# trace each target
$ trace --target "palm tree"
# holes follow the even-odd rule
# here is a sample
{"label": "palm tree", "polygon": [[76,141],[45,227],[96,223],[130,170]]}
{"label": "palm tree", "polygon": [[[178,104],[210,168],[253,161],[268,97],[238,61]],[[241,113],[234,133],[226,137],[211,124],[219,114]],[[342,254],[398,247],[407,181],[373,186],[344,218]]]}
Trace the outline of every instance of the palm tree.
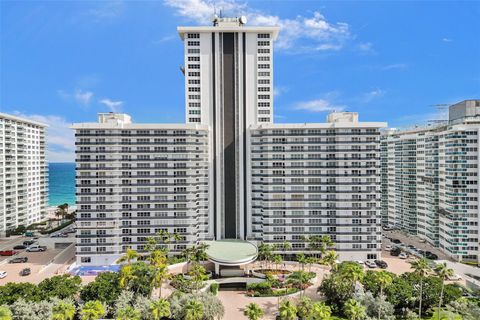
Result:
{"label": "palm tree", "polygon": [[206,270],[203,266],[196,262],[195,262],[192,267],[189,273],[189,274],[192,278],[192,280],[195,284],[196,289],[198,290],[201,286],[204,281],[208,279],[208,274],[207,276]]}
{"label": "palm tree", "polygon": [[120,287],[124,288],[128,286],[128,284],[131,280],[135,278],[134,274],[133,273],[133,269],[131,265],[125,265],[121,267],[120,272],[120,277],[119,281]]}
{"label": "palm tree", "polygon": [[258,259],[262,261],[265,265],[264,267],[266,270],[266,263],[269,258],[270,260],[270,258],[272,254],[272,248],[270,245],[263,243],[258,246]]}
{"label": "palm tree", "polygon": [[364,318],[366,314],[366,308],[363,306],[357,301],[353,299],[350,299],[345,303],[344,308],[344,312],[348,319],[351,320],[359,320]]}
{"label": "palm tree", "polygon": [[[383,289],[391,285],[393,281],[393,277],[387,272],[383,270],[382,270],[376,273],[376,281],[380,287],[380,297],[383,296]],[[381,308],[378,308],[378,319],[381,319]]]}
{"label": "palm tree", "polygon": [[63,301],[60,301],[59,303],[52,307],[52,320],[72,320],[74,317],[76,310],[75,306],[71,303]]}
{"label": "palm tree", "polygon": [[302,253],[300,253],[296,255],[297,262],[299,263],[299,267],[301,268],[302,271],[304,268],[304,266],[306,262],[306,258],[304,254]]}
{"label": "palm tree", "polygon": [[311,316],[308,320],[329,320],[331,317],[331,308],[323,302],[317,302],[313,304],[312,308],[312,312]]}
{"label": "palm tree", "polygon": [[330,250],[325,252],[321,259],[321,263],[325,265],[328,265],[332,270],[334,266],[335,265],[338,258],[338,255],[335,251],[331,250]]}
{"label": "palm tree", "polygon": [[321,248],[321,252],[324,253],[326,249],[331,247],[335,244],[334,243],[328,235],[323,235],[321,238],[321,244],[322,242]]}
{"label": "palm tree", "polygon": [[312,271],[311,270],[312,264],[314,264],[318,259],[314,257],[307,257],[305,261],[308,267],[308,272]]}
{"label": "palm tree", "polygon": [[273,259],[272,259],[275,265],[275,268],[278,269],[278,265],[282,263],[283,261],[282,256],[279,254],[277,254],[273,256]]}
{"label": "palm tree", "polygon": [[123,256],[117,261],[118,263],[127,262],[127,264],[130,264],[131,261],[139,257],[140,256],[138,252],[132,249],[128,248],[126,251],[125,255]]}
{"label": "palm tree", "polygon": [[285,283],[290,284],[297,288],[301,290],[301,295],[303,296],[305,288],[309,283],[310,278],[308,273],[307,273],[303,271],[293,271],[287,278]]}
{"label": "palm tree", "polygon": [[297,306],[297,312],[298,316],[302,319],[309,319],[311,318],[313,305],[311,299],[307,297],[302,297],[298,303]]}
{"label": "palm tree", "polygon": [[264,314],[264,312],[257,303],[251,303],[247,305],[244,310],[244,315],[250,320],[258,320],[262,318]]}
{"label": "palm tree", "polygon": [[199,320],[203,318],[204,312],[204,307],[203,305],[200,301],[193,299],[187,302],[184,308],[184,320]]}
{"label": "palm tree", "polygon": [[346,266],[342,268],[342,278],[351,283],[353,288],[353,291],[355,291],[355,287],[357,283],[357,282],[362,280],[364,276],[364,272],[363,267],[356,263],[351,262],[346,265]]}
{"label": "palm tree", "polygon": [[128,306],[118,311],[115,319],[118,320],[141,320],[141,315],[140,311],[137,310],[131,306]]}
{"label": "palm tree", "polygon": [[279,309],[279,316],[280,320],[295,320],[297,317],[297,308],[291,301],[287,300],[281,303]]}
{"label": "palm tree", "polygon": [[12,320],[12,313],[8,307],[6,306],[0,306],[0,320]]}
{"label": "palm tree", "polygon": [[292,245],[289,242],[285,241],[282,244],[282,249],[284,252],[285,253],[287,251],[292,249]]}
{"label": "palm tree", "polygon": [[106,312],[104,307],[100,301],[95,300],[93,301],[89,301],[85,304],[81,310],[81,320],[96,320],[102,318],[105,314]]}
{"label": "palm tree", "polygon": [[414,272],[418,274],[420,277],[420,285],[419,304],[419,317],[421,317],[422,310],[423,282],[424,277],[426,276],[431,269],[426,258],[422,258],[418,260],[413,262],[412,263],[412,267],[415,271]]}
{"label": "palm tree", "polygon": [[163,299],[158,299],[160,300],[153,301],[151,302],[150,307],[150,312],[153,320],[159,320],[165,317],[171,317],[170,304],[167,300]]}
{"label": "palm tree", "polygon": [[165,281],[169,279],[171,275],[169,273],[168,267],[165,263],[161,265],[155,266],[154,271],[153,279],[152,283],[154,288],[158,288],[159,290],[159,296],[161,299],[162,293],[162,286]]}
{"label": "palm tree", "polygon": [[442,281],[442,284],[440,298],[438,308],[438,320],[440,320],[441,306],[442,306],[444,290],[445,280],[453,276],[454,272],[453,270],[447,267],[446,263],[441,263],[436,266],[435,271]]}
{"label": "palm tree", "polygon": [[376,272],[376,281],[380,287],[380,296],[384,295],[383,294],[383,290],[391,284],[393,280],[393,278],[389,273],[384,270],[383,270]]}

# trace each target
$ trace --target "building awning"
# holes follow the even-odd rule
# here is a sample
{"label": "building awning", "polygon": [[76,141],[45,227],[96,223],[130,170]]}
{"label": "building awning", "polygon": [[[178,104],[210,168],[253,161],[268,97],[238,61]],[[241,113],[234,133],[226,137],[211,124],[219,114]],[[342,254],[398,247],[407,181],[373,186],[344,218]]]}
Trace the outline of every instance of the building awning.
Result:
{"label": "building awning", "polygon": [[204,241],[209,246],[206,252],[209,260],[214,263],[227,266],[235,266],[247,264],[252,262],[256,259],[258,254],[258,250],[256,245],[250,242],[242,240],[219,240],[215,241]]}

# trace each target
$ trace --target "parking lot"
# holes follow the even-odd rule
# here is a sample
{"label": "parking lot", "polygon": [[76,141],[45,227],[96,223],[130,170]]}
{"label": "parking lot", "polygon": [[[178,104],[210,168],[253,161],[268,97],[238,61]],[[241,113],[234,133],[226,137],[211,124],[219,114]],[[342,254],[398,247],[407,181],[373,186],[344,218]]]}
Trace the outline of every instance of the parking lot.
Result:
{"label": "parking lot", "polygon": [[[396,230],[390,231],[382,231],[386,236],[391,238],[400,240],[402,244],[407,245],[412,245],[419,249],[426,251],[429,251],[437,255],[439,260],[452,260],[445,254],[437,248],[425,242],[425,243],[420,242],[420,238],[416,237],[417,236],[408,235],[400,231]],[[391,241],[383,236],[382,241],[382,248],[386,245],[392,245]]]}
{"label": "parking lot", "polygon": [[[39,283],[44,279],[58,273],[65,264],[73,260],[74,256],[74,250],[75,234],[70,234],[65,238],[61,238],[45,236],[39,236],[38,240],[38,244],[42,246],[46,246],[48,250],[41,252],[27,252],[26,249],[16,251],[20,252],[13,256],[0,256],[0,271],[7,271],[7,276],[0,280],[0,286],[10,282],[24,282]],[[12,250],[14,246],[23,244],[24,241],[32,239],[29,237],[17,236],[0,241],[0,251],[7,250]],[[28,257],[27,263],[9,263],[9,261],[17,257]],[[31,274],[26,276],[21,276],[20,273],[23,268],[31,268]]]}

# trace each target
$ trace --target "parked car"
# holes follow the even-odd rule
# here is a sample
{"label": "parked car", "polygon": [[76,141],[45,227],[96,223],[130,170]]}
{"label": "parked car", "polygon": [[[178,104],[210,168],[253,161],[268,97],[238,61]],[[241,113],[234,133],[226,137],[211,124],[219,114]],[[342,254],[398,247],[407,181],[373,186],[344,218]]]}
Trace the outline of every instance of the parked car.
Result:
{"label": "parked car", "polygon": [[361,260],[356,260],[355,262],[361,265],[362,267],[364,264],[365,263]]}
{"label": "parked car", "polygon": [[406,246],[410,249],[415,249],[417,248],[413,245],[408,245]]}
{"label": "parked car", "polygon": [[385,269],[389,266],[388,265],[385,261],[381,260],[376,260],[374,261],[376,265],[380,268]]}
{"label": "parked car", "polygon": [[425,243],[427,241],[424,239],[419,239],[420,244],[421,243]]}
{"label": "parked car", "polygon": [[27,237],[33,237],[34,235],[34,233],[30,231],[26,231],[24,235]]}
{"label": "parked car", "polygon": [[435,254],[431,253],[425,253],[425,257],[431,260],[437,260],[438,258],[439,257]]}
{"label": "parked car", "polygon": [[402,242],[398,239],[392,239],[391,241],[396,244],[400,244]]}
{"label": "parked car", "polygon": [[401,252],[401,249],[397,247],[395,247],[390,250],[390,254],[393,256],[399,256]]}
{"label": "parked car", "polygon": [[370,268],[376,268],[377,266],[375,263],[375,262],[369,260],[365,262],[365,265]]}
{"label": "parked car", "polygon": [[0,256],[12,256],[17,254],[18,252],[19,251],[11,250],[2,250],[4,251],[0,251]]}
{"label": "parked car", "polygon": [[458,281],[462,279],[462,277],[461,276],[457,274],[453,274],[452,276],[448,277],[447,276],[447,280],[452,281]]}
{"label": "parked car", "polygon": [[33,240],[26,240],[28,241],[24,241],[23,244],[25,246],[29,246],[35,243],[35,241]]}
{"label": "parked car", "polygon": [[27,276],[31,274],[31,269],[29,268],[25,268],[21,270],[20,273],[21,276]]}
{"label": "parked car", "polygon": [[47,247],[46,246],[33,245],[29,247],[28,247],[26,251],[29,252],[42,252],[47,250]]}
{"label": "parked car", "polygon": [[390,249],[391,251],[392,247],[391,245],[386,245],[385,248],[385,250],[389,251]]}
{"label": "parked car", "polygon": [[403,253],[400,253],[398,257],[401,259],[407,259],[408,257],[408,256],[405,252],[401,252]]}
{"label": "parked car", "polygon": [[6,277],[7,276],[7,272],[5,271],[0,271],[0,279],[2,279]]}
{"label": "parked car", "polygon": [[27,246],[25,245],[17,245],[12,248],[15,250],[22,250],[27,248]]}
{"label": "parked car", "polygon": [[28,257],[18,257],[14,258],[10,260],[9,259],[9,263],[26,263],[28,261]]}

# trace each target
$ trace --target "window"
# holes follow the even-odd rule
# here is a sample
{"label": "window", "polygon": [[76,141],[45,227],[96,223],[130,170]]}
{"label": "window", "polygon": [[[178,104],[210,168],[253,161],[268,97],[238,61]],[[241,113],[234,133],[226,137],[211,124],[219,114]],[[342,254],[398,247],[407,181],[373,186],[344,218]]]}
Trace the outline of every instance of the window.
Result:
{"label": "window", "polygon": [[80,263],[91,263],[91,257],[81,257],[80,261],[82,262]]}

